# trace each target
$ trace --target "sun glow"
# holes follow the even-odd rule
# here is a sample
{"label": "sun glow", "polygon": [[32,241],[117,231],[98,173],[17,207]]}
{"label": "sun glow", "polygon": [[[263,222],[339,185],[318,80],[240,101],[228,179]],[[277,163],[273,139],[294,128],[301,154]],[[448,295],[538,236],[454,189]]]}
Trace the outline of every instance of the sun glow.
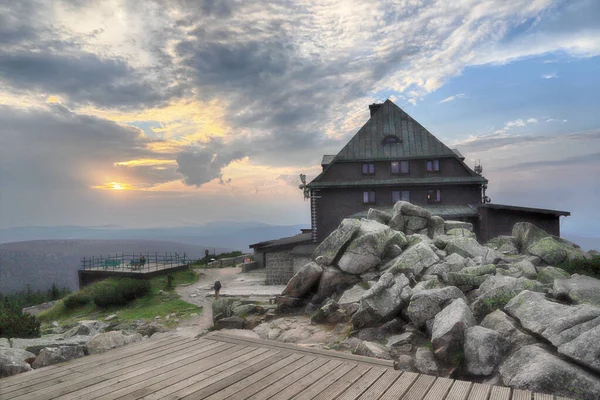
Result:
{"label": "sun glow", "polygon": [[111,182],[112,188],[114,190],[125,190],[125,188],[122,184],[115,182]]}
{"label": "sun glow", "polygon": [[93,186],[92,188],[98,189],[111,190],[123,191],[128,190],[136,190],[137,188],[133,185],[125,183],[117,182],[112,182],[106,183],[102,185]]}

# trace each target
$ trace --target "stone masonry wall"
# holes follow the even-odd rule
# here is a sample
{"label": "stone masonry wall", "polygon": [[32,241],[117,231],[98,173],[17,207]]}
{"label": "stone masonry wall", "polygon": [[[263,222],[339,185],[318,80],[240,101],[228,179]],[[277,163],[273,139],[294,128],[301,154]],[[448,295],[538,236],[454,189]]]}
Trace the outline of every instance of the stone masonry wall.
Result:
{"label": "stone masonry wall", "polygon": [[287,251],[272,252],[266,254],[266,283],[270,285],[285,285],[293,277],[294,273],[290,251],[286,250]]}

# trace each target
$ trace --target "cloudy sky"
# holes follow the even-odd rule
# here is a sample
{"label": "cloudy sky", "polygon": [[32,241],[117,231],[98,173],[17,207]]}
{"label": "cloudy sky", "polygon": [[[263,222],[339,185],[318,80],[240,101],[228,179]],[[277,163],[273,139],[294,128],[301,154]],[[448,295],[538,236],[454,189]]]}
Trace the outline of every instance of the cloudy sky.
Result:
{"label": "cloudy sky", "polygon": [[259,1],[25,1],[0,0],[0,228],[27,225],[93,225],[116,224],[126,227],[178,226],[218,220],[255,221],[277,224],[309,223],[309,206],[298,187],[300,172],[315,177],[323,154],[336,154],[369,117],[368,104],[390,98],[449,146],[459,148],[471,166],[479,159],[490,182],[488,193],[494,203],[567,210],[573,214],[563,221],[563,232],[584,236],[600,236],[600,23],[599,0],[519,0]]}

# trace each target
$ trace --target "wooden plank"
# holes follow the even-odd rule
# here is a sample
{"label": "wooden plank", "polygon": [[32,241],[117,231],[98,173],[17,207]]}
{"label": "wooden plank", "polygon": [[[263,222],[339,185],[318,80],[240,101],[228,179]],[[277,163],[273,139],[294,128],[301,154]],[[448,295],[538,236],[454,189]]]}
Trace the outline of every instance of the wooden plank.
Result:
{"label": "wooden plank", "polygon": [[355,400],[360,396],[380,378],[384,374],[386,370],[382,368],[378,368],[374,367],[359,379],[351,386],[345,391],[336,399],[343,400]]}
{"label": "wooden plank", "polygon": [[418,378],[420,374],[409,372],[404,372],[400,378],[395,381],[393,385],[389,388],[387,392],[382,396],[380,400],[393,400],[400,399],[410,388]]}
{"label": "wooden plank", "polygon": [[285,367],[302,358],[302,356],[298,354],[288,354],[285,358],[263,369],[258,372],[247,377],[231,385],[208,397],[209,400],[221,400],[228,397],[233,394],[246,389],[249,386],[261,379]]}
{"label": "wooden plank", "polygon": [[491,385],[486,385],[474,383],[468,398],[468,400],[487,400],[491,389]]}
{"label": "wooden plank", "polygon": [[[71,366],[88,364],[94,359],[94,363],[90,365],[98,365],[106,362],[116,357],[125,358],[132,354],[143,351],[152,347],[148,340],[143,342],[134,343],[118,349],[114,349],[108,352],[95,355],[91,355],[64,363],[60,363],[25,373],[6,378],[3,378],[3,384],[0,390],[0,394],[7,392],[12,387],[24,383],[30,385],[34,379],[42,381],[46,380],[54,374],[63,375],[69,371],[61,367],[65,365]],[[154,341],[159,348],[169,343],[167,339]]]}
{"label": "wooden plank", "polygon": [[214,376],[173,393],[166,398],[180,399],[178,398],[189,399],[203,399],[265,368],[287,357],[289,355],[280,351],[272,350],[257,358],[249,360],[236,366],[236,367],[222,372]]}
{"label": "wooden plank", "polygon": [[267,399],[284,389],[288,386],[293,384],[297,381],[305,376],[315,369],[329,361],[329,360],[322,358],[317,358],[308,364],[295,371],[291,374],[281,379],[269,386],[264,388],[246,399],[250,400]]}
{"label": "wooden plank", "polygon": [[460,381],[456,380],[446,398],[446,400],[463,400],[467,399],[472,387],[472,383],[467,381]]}
{"label": "wooden plank", "polygon": [[554,400],[554,396],[549,394],[535,393],[534,396],[534,400]]}
{"label": "wooden plank", "polygon": [[367,390],[362,394],[359,400],[368,400],[377,399],[383,395],[386,391],[402,374],[401,372],[397,371],[390,370],[386,370],[383,376],[382,376]]}
{"label": "wooden plank", "polygon": [[437,377],[426,375],[421,375],[414,383],[403,398],[401,399],[406,400],[422,400],[425,395],[433,385]]}
{"label": "wooden plank", "polygon": [[326,375],[333,371],[338,367],[342,365],[342,361],[330,360],[328,362],[313,371],[278,393],[269,399],[276,400],[288,400],[321,379]]}
{"label": "wooden plank", "polygon": [[353,384],[357,380],[359,379],[372,368],[364,365],[358,365],[350,371],[339,379],[331,384],[328,388],[317,395],[313,400],[330,400],[335,398]]}
{"label": "wooden plank", "polygon": [[331,383],[336,381],[339,379],[351,370],[356,367],[355,363],[348,362],[344,362],[337,368],[329,373],[306,389],[295,396],[292,400],[309,400],[313,398],[331,385]]}
{"label": "wooden plank", "polygon": [[[44,399],[51,397],[62,396],[75,391],[94,385],[111,378],[120,376],[123,372],[124,368],[129,368],[134,369],[138,368],[138,361],[135,357],[118,362],[113,365],[108,365],[102,369],[103,373],[99,375],[97,369],[86,367],[85,374],[80,376],[75,379],[59,379],[55,381],[49,382],[49,385],[31,392],[24,393],[22,396],[16,397],[16,399]],[[164,356],[160,357],[156,356],[153,362],[167,360]],[[218,342],[211,346],[217,346],[217,348],[222,349]],[[189,354],[190,350],[181,350]],[[206,349],[203,343],[201,349]]]}
{"label": "wooden plank", "polygon": [[511,400],[511,389],[508,387],[493,386],[490,393],[490,400]]}
{"label": "wooden plank", "polygon": [[200,362],[213,356],[226,357],[227,352],[234,352],[235,345],[229,344],[226,346],[219,342],[213,342],[213,344],[195,349],[189,349],[179,352],[172,353],[166,358],[160,358],[157,360],[148,360],[144,362],[140,362],[136,359],[132,360],[131,365],[125,369],[121,369],[110,373],[106,373],[106,380],[96,385],[85,387],[81,389],[64,396],[63,400],[81,399],[82,398],[89,399],[124,388],[128,388],[137,383],[145,381],[154,377],[158,374],[195,362]]}
{"label": "wooden plank", "polygon": [[447,393],[448,393],[454,382],[454,380],[445,378],[438,378],[433,385],[429,390],[423,400],[435,400],[444,399]]}
{"label": "wooden plank", "polygon": [[512,400],[531,400],[533,396],[532,392],[531,392],[527,390],[514,389],[513,392],[512,396]]}
{"label": "wooden plank", "polygon": [[394,364],[392,360],[386,360],[354,355],[333,351],[310,348],[300,348],[296,345],[274,341],[241,337],[232,335],[230,335],[219,332],[209,336],[211,339],[221,341],[227,341],[232,343],[283,349],[304,354],[308,353],[311,354],[336,359],[340,359],[344,361],[351,361],[393,368]]}
{"label": "wooden plank", "polygon": [[236,393],[228,398],[230,400],[239,400],[244,399],[256,393],[282,379],[294,373],[305,366],[318,359],[312,356],[302,356],[301,358],[289,365],[276,372],[273,373],[257,381],[243,390]]}
{"label": "wooden plank", "polygon": [[203,363],[188,364],[183,368],[177,368],[166,373],[158,375],[152,378],[98,398],[101,399],[112,399],[116,398],[125,399],[137,399],[144,396],[151,398],[162,398],[167,394],[217,374],[227,369],[232,368],[245,361],[259,356],[267,352],[269,349],[260,349],[240,346],[237,352],[226,357],[219,355],[211,362]]}

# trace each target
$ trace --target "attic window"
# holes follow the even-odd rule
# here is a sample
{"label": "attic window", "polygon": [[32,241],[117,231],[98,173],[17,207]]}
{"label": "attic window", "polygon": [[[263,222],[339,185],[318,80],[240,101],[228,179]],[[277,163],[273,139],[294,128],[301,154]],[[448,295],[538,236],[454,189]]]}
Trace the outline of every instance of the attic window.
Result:
{"label": "attic window", "polygon": [[393,135],[388,135],[382,140],[382,144],[389,144],[400,143],[401,141],[397,136]]}

